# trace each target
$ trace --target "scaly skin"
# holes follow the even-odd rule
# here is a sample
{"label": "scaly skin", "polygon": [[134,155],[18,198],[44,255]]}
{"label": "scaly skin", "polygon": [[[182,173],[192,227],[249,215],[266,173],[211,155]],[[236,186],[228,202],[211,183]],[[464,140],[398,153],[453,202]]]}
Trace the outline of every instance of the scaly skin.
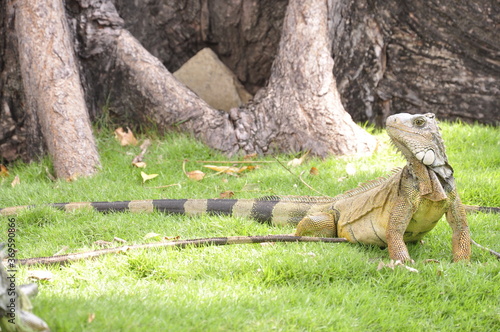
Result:
{"label": "scaly skin", "polygon": [[[171,199],[113,202],[65,203],[49,204],[53,207],[66,210],[85,209],[94,209],[98,211],[157,211],[194,215],[202,213],[214,213],[253,218],[258,221],[279,225],[290,224],[297,225],[296,236],[337,237],[346,238],[349,242],[369,244],[388,247],[390,258],[405,262],[412,261],[405,243],[418,241],[435,226],[439,219],[445,214],[453,232],[452,239],[453,261],[468,260],[471,252],[470,239],[464,208],[457,193],[453,176],[453,169],[448,163],[442,138],[436,121],[432,113],[421,115],[399,114],[386,118],[387,131],[394,144],[407,160],[406,166],[385,178],[375,180],[335,197],[275,196],[252,200],[211,199]],[[27,206],[0,209],[0,215],[14,214]],[[500,212],[499,208],[466,207],[468,211],[477,211]]]}
{"label": "scaly skin", "polygon": [[399,114],[388,117],[386,124],[388,133],[396,147],[400,150],[407,160],[407,165],[400,171],[383,181],[376,182],[335,197],[331,210],[324,212],[331,217],[324,216],[317,221],[306,217],[298,224],[296,236],[305,234],[312,236],[321,235],[325,228],[336,229],[336,232],[330,232],[329,236],[345,237],[351,242],[358,242],[388,247],[390,258],[405,262],[412,261],[405,243],[418,241],[435,226],[438,220],[445,214],[453,232],[452,241],[453,261],[468,260],[471,252],[469,230],[467,225],[464,207],[461,203],[456,190],[453,175],[453,170],[448,163],[442,139],[434,115],[429,113],[424,115]]}

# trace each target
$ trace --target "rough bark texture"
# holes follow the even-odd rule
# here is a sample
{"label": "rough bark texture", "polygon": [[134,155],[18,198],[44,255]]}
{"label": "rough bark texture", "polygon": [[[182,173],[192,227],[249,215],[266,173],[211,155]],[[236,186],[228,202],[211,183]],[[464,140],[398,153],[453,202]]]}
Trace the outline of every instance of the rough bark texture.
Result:
{"label": "rough bark texture", "polygon": [[[331,41],[328,37],[328,12],[327,3],[323,1],[311,1],[291,0],[287,9],[278,54],[273,64],[271,76],[267,87],[259,91],[250,107],[255,118],[254,126],[250,131],[252,135],[243,137],[248,139],[248,145],[253,144],[258,152],[268,152],[278,148],[285,151],[310,150],[313,154],[323,156],[330,154],[345,154],[368,153],[375,148],[375,139],[354,123],[349,114],[345,112],[337,91],[335,80],[332,74],[333,60],[330,55]],[[233,120],[240,119],[233,113]],[[242,132],[248,135],[248,129]],[[250,142],[255,136],[255,143]],[[243,135],[238,135],[241,141]]]}
{"label": "rough bark texture", "polygon": [[[210,146],[229,154],[237,153],[238,147],[233,126],[227,113],[213,109],[190,90],[176,80],[157,58],[152,55],[126,30],[122,28],[123,23],[110,2],[103,6],[99,0],[74,2],[78,32],[81,38],[80,53],[87,58],[86,63],[87,82],[93,82],[93,85],[87,85],[87,95],[99,97],[90,101],[97,110],[96,100],[104,101],[110,96],[112,108],[114,112],[137,121],[154,123],[159,129],[165,130],[177,128],[192,133]],[[88,68],[93,68],[89,73]]]}
{"label": "rough bark texture", "polygon": [[100,165],[87,111],[66,19],[62,0],[26,0],[19,1],[17,6],[15,28],[18,38],[18,46],[23,85],[29,108],[35,111],[39,118],[42,132],[54,165],[55,172],[57,177],[66,179],[93,174]]}
{"label": "rough bark texture", "polygon": [[[160,117],[167,123],[181,129],[207,129],[190,120],[197,119],[205,123],[205,104],[187,93],[187,100],[177,101],[186,112],[175,116],[156,113],[161,106],[171,102],[167,97],[155,97],[126,81],[143,65],[160,69],[160,63],[149,59],[144,50],[144,60],[135,59],[129,54],[122,53],[120,62],[115,61],[118,40],[136,43],[130,35],[121,34],[125,26],[169,71],[175,70],[203,47],[211,47],[226,65],[234,71],[252,94],[270,82],[266,92],[260,92],[252,105],[218,118],[214,123],[223,128],[224,135],[217,141],[227,140],[226,146],[213,146],[232,153],[237,149],[269,151],[282,143],[278,138],[285,126],[281,121],[269,121],[270,114],[279,114],[275,110],[268,114],[260,111],[264,104],[286,111],[281,105],[302,105],[304,99],[299,89],[291,92],[292,100],[278,100],[276,93],[287,90],[274,83],[270,68],[276,56],[288,1],[242,0],[156,0],[136,1],[116,0],[66,0],[66,9],[80,61],[81,77],[91,118],[100,116],[103,108],[133,120],[147,104],[152,109],[143,111],[142,118]],[[399,112],[435,112],[440,119],[460,119],[485,123],[500,123],[499,101],[500,51],[500,36],[497,32],[499,10],[496,2],[489,0],[430,1],[366,0],[328,0],[328,30],[334,62],[333,70],[344,106],[356,121],[370,121],[381,125],[387,115]],[[20,77],[14,23],[15,1],[0,1],[0,73],[0,156],[8,161],[20,155],[29,160],[42,151],[37,117],[27,106]],[[263,132],[275,144],[268,149],[264,140],[257,141],[253,135],[264,130],[254,121],[268,121],[277,128],[276,132]],[[298,126],[299,131],[323,132],[328,129],[320,123]],[[181,92],[167,77],[165,87],[154,90],[161,94],[167,88]],[[318,86],[328,86],[324,77],[310,83],[311,92]],[[289,142],[292,150],[310,145]],[[284,138],[298,136],[297,131],[285,132]],[[134,68],[127,69],[127,61],[137,61]],[[118,15],[109,1],[114,1],[119,11]],[[328,67],[323,60],[317,60],[323,69]],[[307,99],[317,103],[314,93]],[[206,114],[218,114],[210,109]],[[132,44],[124,48],[136,49]]]}
{"label": "rough bark texture", "polygon": [[15,9],[13,1],[2,1],[0,4],[0,21],[3,28],[0,29],[0,125],[0,157],[8,161],[12,161],[19,157],[26,161],[28,161],[42,155],[43,151],[43,142],[39,137],[41,136],[36,113],[31,109],[26,106],[26,100],[22,83],[17,46],[18,43],[15,31],[14,16]]}
{"label": "rough bark texture", "polygon": [[330,53],[327,25],[327,4],[318,0],[304,6],[294,0],[288,7],[288,19],[283,28],[284,33],[267,88],[260,91],[254,102],[246,107],[231,110],[229,115],[211,108],[193,93],[178,82],[160,62],[140,45],[122,25],[111,6],[102,7],[100,1],[96,1],[80,2],[82,10],[76,17],[79,24],[78,30],[82,41],[81,53],[93,57],[99,57],[105,65],[94,72],[106,74],[105,79],[88,79],[86,80],[106,82],[105,95],[119,94],[120,98],[112,98],[112,108],[118,112],[132,114],[144,120],[152,121],[160,128],[176,127],[190,132],[210,146],[231,155],[242,149],[245,153],[310,150],[315,155],[364,153],[373,150],[376,141],[363,130],[353,123],[349,115],[343,109],[335,85],[332,73],[333,62]]}
{"label": "rough bark texture", "polygon": [[[499,5],[493,0],[463,0],[451,2],[442,0],[423,1],[375,0],[329,0],[332,48],[335,61],[334,73],[345,109],[352,115],[355,121],[368,121],[381,125],[388,115],[400,112],[435,112],[440,119],[460,119],[485,123],[500,123],[499,99],[500,53],[500,36],[498,32]],[[209,46],[220,56],[222,61],[235,72],[240,80],[250,92],[255,93],[270,77],[270,67],[276,53],[284,15],[288,1],[228,0],[194,0],[129,2],[125,0],[114,0],[128,28],[148,50],[160,59],[169,70],[175,70],[203,47]]]}
{"label": "rough bark texture", "polygon": [[485,0],[462,0],[450,2],[442,0],[420,1],[377,0],[373,1],[336,1],[332,19],[335,26],[333,47],[336,63],[334,70],[345,105],[356,120],[361,121],[368,120],[381,125],[388,115],[399,112],[434,112],[439,118],[452,120],[459,118],[466,121],[477,121],[485,123],[500,123],[499,99],[500,91],[500,37],[498,33],[499,7],[497,1]]}
{"label": "rough bark texture", "polygon": [[265,85],[270,75],[271,66],[277,52],[284,17],[288,0],[275,0],[271,1],[253,0],[207,0],[143,1],[113,0],[121,17],[125,19],[125,28],[131,32],[151,54],[160,59],[170,72],[174,72],[201,49],[209,46],[228,67],[232,69],[250,93],[254,94]]}

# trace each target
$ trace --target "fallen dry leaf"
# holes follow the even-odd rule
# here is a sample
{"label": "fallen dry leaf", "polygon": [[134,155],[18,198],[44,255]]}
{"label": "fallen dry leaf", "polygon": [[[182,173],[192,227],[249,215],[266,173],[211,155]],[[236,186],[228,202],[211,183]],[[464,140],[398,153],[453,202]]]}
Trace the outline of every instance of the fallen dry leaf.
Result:
{"label": "fallen dry leaf", "polygon": [[205,177],[205,173],[201,171],[197,170],[188,172],[185,173],[188,178],[195,181],[199,181],[201,180]]}
{"label": "fallen dry leaf", "polygon": [[154,178],[158,176],[158,174],[149,174],[149,175],[141,171],[141,176],[143,180],[143,183],[145,183],[145,182]]}
{"label": "fallen dry leaf", "polygon": [[232,198],[234,196],[234,192],[232,191],[225,191],[221,193],[220,192],[219,198],[223,199],[228,198]]}
{"label": "fallen dry leaf", "polygon": [[257,166],[244,166],[240,167],[228,166],[220,166],[208,165],[204,165],[204,167],[211,169],[218,172],[227,174],[232,175],[246,171],[254,170],[255,169],[259,167]]}
{"label": "fallen dry leaf", "polygon": [[16,175],[14,179],[11,183],[11,186],[14,187],[20,184],[20,179],[18,175]]}
{"label": "fallen dry leaf", "polygon": [[287,163],[287,166],[292,167],[296,167],[302,164],[303,160],[302,158],[295,158],[293,159]]}
{"label": "fallen dry leaf", "polygon": [[162,239],[169,241],[175,241],[180,239],[180,236],[168,237],[166,236]]}
{"label": "fallen dry leaf", "polygon": [[8,169],[2,164],[0,164],[0,177],[8,177],[9,175]]}
{"label": "fallen dry leaf", "polygon": [[140,162],[136,162],[134,163],[133,161],[132,165],[138,168],[146,168],[147,164],[145,162],[141,161]]}
{"label": "fallen dry leaf", "polygon": [[78,174],[74,174],[64,180],[67,182],[73,182],[77,180],[78,180],[78,178],[80,174],[76,173]]}
{"label": "fallen dry leaf", "polygon": [[306,152],[306,153],[299,158],[295,158],[288,162],[287,165],[287,166],[291,167],[295,167],[301,165],[305,160],[309,153],[309,151]]}
{"label": "fallen dry leaf", "polygon": [[205,165],[202,167],[208,168],[215,171],[223,173],[231,174],[232,173],[237,173],[239,169],[239,168],[231,166],[219,166],[209,165]]}
{"label": "fallen dry leaf", "polygon": [[115,138],[120,142],[121,146],[134,145],[134,146],[138,144],[137,140],[130,129],[130,128],[127,127],[126,131],[121,127],[120,127],[115,130]]}
{"label": "fallen dry leaf", "polygon": [[251,154],[245,155],[243,159],[246,160],[252,159],[256,157],[257,155],[257,153],[253,153]]}

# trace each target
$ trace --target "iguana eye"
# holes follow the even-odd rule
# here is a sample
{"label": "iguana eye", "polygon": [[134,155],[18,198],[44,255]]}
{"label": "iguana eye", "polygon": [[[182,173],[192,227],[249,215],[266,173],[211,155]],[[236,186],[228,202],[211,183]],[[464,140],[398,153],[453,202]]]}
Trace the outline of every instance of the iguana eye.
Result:
{"label": "iguana eye", "polygon": [[421,117],[415,118],[413,122],[415,126],[420,127],[424,126],[426,122],[425,118]]}

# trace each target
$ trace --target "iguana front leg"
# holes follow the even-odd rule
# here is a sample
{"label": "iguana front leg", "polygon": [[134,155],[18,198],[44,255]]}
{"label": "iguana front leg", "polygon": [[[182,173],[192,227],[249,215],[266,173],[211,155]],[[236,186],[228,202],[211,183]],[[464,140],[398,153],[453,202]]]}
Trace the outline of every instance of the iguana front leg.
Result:
{"label": "iguana front leg", "polygon": [[411,258],[404,240],[404,234],[410,222],[415,211],[413,205],[406,199],[401,196],[397,198],[396,203],[391,211],[386,232],[386,237],[390,259],[397,260],[404,262],[414,262]]}
{"label": "iguana front leg", "polygon": [[451,227],[453,232],[452,237],[452,245],[453,259],[455,262],[461,260],[469,260],[471,253],[471,243],[469,230],[466,218],[465,209],[461,201],[456,192],[452,192],[449,196],[452,201],[450,207],[446,213],[446,218]]}

